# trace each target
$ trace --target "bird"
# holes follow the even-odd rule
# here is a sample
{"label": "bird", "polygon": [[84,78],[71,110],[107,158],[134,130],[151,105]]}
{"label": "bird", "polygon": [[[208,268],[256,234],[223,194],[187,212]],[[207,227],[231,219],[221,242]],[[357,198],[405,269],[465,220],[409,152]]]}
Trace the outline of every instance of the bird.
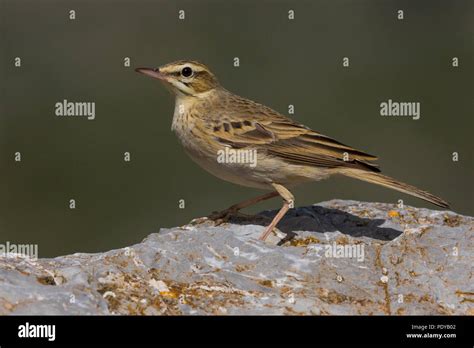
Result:
{"label": "bird", "polygon": [[[279,196],[283,199],[283,205],[258,239],[264,241],[272,233],[289,209],[294,207],[295,198],[290,189],[298,185],[327,178],[334,175],[342,175],[389,188],[417,197],[443,208],[449,208],[449,203],[435,195],[382,174],[379,167],[375,162],[377,157],[347,145],[297,122],[267,106],[237,95],[224,88],[219,82],[215,74],[204,64],[191,60],[179,60],[154,68],[136,68],[135,71],[161,81],[175,95],[175,106],[171,129],[175,132],[185,151],[198,165],[218,178],[239,185],[269,191],[263,195],[241,202],[210,216],[222,218],[228,217],[244,208],[265,200]],[[255,155],[256,165],[252,165],[245,161],[218,161],[218,155],[224,151],[232,151],[233,155],[244,152]]]}

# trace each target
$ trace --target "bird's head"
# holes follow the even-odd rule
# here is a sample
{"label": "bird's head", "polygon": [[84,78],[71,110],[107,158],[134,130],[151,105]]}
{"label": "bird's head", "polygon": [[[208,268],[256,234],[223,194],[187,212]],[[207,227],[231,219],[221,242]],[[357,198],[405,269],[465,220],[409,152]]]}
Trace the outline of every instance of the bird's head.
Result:
{"label": "bird's head", "polygon": [[134,69],[138,72],[160,80],[166,84],[176,95],[197,96],[219,87],[219,83],[213,73],[204,65],[195,61],[177,61],[162,66],[158,68],[140,68]]}

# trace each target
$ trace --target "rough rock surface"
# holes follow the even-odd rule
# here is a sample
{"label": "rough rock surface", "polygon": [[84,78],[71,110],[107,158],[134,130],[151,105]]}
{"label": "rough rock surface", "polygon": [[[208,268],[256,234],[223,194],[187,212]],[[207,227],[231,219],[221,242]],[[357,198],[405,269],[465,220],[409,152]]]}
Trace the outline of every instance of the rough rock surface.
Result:
{"label": "rough rock surface", "polygon": [[257,240],[268,220],[276,212],[264,212],[253,218],[233,217],[231,222],[217,226],[203,219],[182,227],[161,230],[148,236],[143,242],[127,248],[96,254],[75,254],[56,258],[32,260],[20,257],[0,257],[0,314],[138,314],[161,315],[196,314],[396,314],[455,314],[474,315],[474,283],[473,278],[474,250],[473,235],[474,219],[447,211],[438,211],[408,207],[400,208],[388,204],[333,200],[308,207],[292,209],[279,228],[288,234],[282,239],[274,234],[266,244]]}

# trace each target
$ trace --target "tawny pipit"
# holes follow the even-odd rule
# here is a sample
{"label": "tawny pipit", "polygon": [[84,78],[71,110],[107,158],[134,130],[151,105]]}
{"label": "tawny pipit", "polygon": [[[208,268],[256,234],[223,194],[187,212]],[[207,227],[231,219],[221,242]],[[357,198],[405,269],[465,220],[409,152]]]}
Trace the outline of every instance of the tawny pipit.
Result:
{"label": "tawny pipit", "polygon": [[[136,71],[160,80],[175,93],[176,99],[172,128],[176,133],[189,156],[202,167],[219,178],[240,185],[273,191],[272,192],[235,205],[224,211],[223,215],[234,212],[263,200],[280,195],[284,201],[283,206],[259,239],[265,240],[294,202],[294,197],[288,188],[309,181],[318,181],[336,173],[383,186],[418,197],[441,207],[448,207],[448,203],[437,196],[379,173],[378,166],[372,162],[376,157],[350,147],[294,121],[265,106],[231,93],[221,86],[212,72],[203,64],[193,61],[177,61],[155,69],[139,67]],[[235,150],[250,150],[256,152],[256,165],[252,166],[246,163],[231,161],[217,161],[218,155],[225,148]]]}

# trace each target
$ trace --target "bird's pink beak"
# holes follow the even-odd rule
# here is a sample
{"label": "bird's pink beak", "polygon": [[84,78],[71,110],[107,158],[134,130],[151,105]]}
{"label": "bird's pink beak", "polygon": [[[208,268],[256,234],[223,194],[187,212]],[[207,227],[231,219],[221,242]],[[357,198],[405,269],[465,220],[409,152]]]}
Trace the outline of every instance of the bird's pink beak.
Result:
{"label": "bird's pink beak", "polygon": [[151,77],[157,79],[166,81],[166,76],[161,73],[160,73],[158,68],[153,69],[151,68],[136,68],[135,71]]}

